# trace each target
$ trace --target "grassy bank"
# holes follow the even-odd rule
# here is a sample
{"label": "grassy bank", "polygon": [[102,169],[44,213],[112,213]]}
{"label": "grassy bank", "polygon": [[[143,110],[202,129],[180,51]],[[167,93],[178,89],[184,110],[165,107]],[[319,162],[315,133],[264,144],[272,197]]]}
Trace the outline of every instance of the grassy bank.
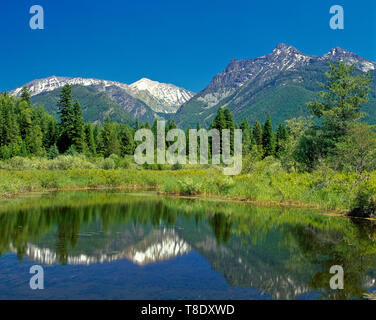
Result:
{"label": "grassy bank", "polygon": [[112,165],[109,170],[92,168],[80,169],[76,168],[70,169],[53,168],[45,169],[0,169],[0,197],[6,197],[21,193],[54,190],[93,188],[115,188],[152,189],[164,193],[187,195],[218,196],[233,199],[253,201],[262,204],[280,204],[310,206],[333,210],[350,210],[357,206],[359,201],[373,203],[373,196],[376,192],[376,172],[370,173],[366,182],[361,182],[359,177],[355,174],[337,172],[329,170],[322,170],[311,173],[285,172],[277,165],[267,161],[261,161],[254,166],[252,172],[234,177],[224,176],[222,168],[167,170],[148,170],[137,167],[112,169]]}

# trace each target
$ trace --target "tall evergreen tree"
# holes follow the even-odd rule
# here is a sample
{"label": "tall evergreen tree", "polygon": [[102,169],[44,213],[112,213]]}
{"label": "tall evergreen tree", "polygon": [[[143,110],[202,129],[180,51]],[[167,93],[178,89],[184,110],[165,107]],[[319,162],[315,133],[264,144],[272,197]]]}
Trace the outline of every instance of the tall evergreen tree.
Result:
{"label": "tall evergreen tree", "polygon": [[259,121],[256,121],[254,125],[253,132],[253,139],[255,144],[259,146],[262,146],[262,140],[263,132],[262,127]]}
{"label": "tall evergreen tree", "polygon": [[113,154],[120,155],[120,145],[118,140],[118,136],[114,124],[110,123],[110,121],[109,117],[107,117],[104,124],[103,128],[101,132],[101,150],[104,157],[108,157]]}
{"label": "tall evergreen tree", "polygon": [[270,115],[268,115],[265,123],[263,128],[262,143],[263,148],[264,152],[264,157],[273,156],[275,153],[275,145],[273,129],[271,120]]}
{"label": "tall evergreen tree", "polygon": [[288,131],[286,127],[282,124],[281,123],[278,127],[276,134],[276,156],[279,158],[286,148],[286,144],[288,137]]}
{"label": "tall evergreen tree", "polygon": [[121,152],[121,156],[130,155],[134,154],[135,147],[136,147],[134,139],[134,134],[133,130],[130,126],[126,125],[121,125],[120,130],[119,136]]}
{"label": "tall evergreen tree", "polygon": [[218,129],[221,134],[222,130],[226,128],[226,121],[224,112],[222,108],[220,107],[217,112],[216,116],[212,123],[210,127],[210,129]]}
{"label": "tall evergreen tree", "polygon": [[54,118],[52,116],[48,122],[47,130],[45,134],[44,135],[44,139],[43,144],[46,150],[48,150],[52,147],[50,146],[56,145],[57,141],[57,135],[58,135],[56,122]]}
{"label": "tall evergreen tree", "polygon": [[72,130],[70,133],[71,138],[73,146],[74,146],[76,151],[80,153],[84,152],[86,147],[85,139],[84,122],[82,116],[82,111],[80,103],[76,100],[74,103],[73,108],[73,119]]}
{"label": "tall evergreen tree", "polygon": [[[335,152],[335,148],[336,144],[346,138],[352,127],[357,124],[360,119],[364,117],[364,113],[361,112],[361,104],[368,102],[368,96],[370,88],[371,78],[370,73],[355,75],[355,66],[349,66],[344,62],[338,61],[336,64],[330,63],[330,69],[325,75],[328,79],[326,84],[319,83],[323,90],[319,93],[320,101],[310,102],[307,105],[311,112],[321,120],[322,124],[317,133],[313,133],[313,137],[318,137],[317,141],[310,143],[316,145],[318,153],[323,157]],[[306,154],[306,158],[317,158],[312,154]],[[301,150],[301,153],[307,153],[307,151]],[[311,129],[317,131],[315,127]]]}
{"label": "tall evergreen tree", "polygon": [[86,143],[88,150],[92,155],[96,155],[97,151],[97,147],[95,139],[93,124],[89,123],[85,125],[85,135]]}
{"label": "tall evergreen tree", "polygon": [[140,128],[140,124],[138,118],[135,123],[135,131],[139,130]]}
{"label": "tall evergreen tree", "polygon": [[249,124],[247,118],[244,118],[240,126],[240,128],[242,131],[242,139],[243,147],[242,147],[244,155],[249,153],[251,149],[252,145],[252,141],[250,125]]}
{"label": "tall evergreen tree", "polygon": [[32,104],[31,96],[29,90],[28,86],[26,84],[24,87],[23,85],[21,92],[21,96],[20,96],[22,101],[26,102],[27,104],[31,106]]}
{"label": "tall evergreen tree", "polygon": [[58,107],[60,116],[60,125],[59,123],[60,130],[60,136],[58,140],[58,147],[61,152],[65,152],[74,143],[72,137],[72,132],[74,129],[74,119],[73,100],[72,87],[68,84],[63,86],[60,92],[60,98],[58,103]]}
{"label": "tall evergreen tree", "polygon": [[236,126],[235,122],[234,122],[232,113],[231,113],[230,109],[226,108],[223,113],[224,113],[225,124],[225,128],[223,129],[229,129],[230,131],[230,151],[232,155],[234,151],[234,130]]}

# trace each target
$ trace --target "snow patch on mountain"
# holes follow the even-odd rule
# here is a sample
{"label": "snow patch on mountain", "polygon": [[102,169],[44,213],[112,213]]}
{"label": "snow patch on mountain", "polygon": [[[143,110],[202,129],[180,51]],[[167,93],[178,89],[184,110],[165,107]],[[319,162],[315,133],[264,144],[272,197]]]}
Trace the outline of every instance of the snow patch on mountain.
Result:
{"label": "snow patch on mountain", "polygon": [[[179,107],[193,97],[194,93],[183,88],[181,88],[171,84],[166,84],[144,78],[130,85],[114,81],[103,80],[91,78],[74,77],[65,77],[51,76],[46,78],[34,80],[26,84],[32,97],[44,93],[53,91],[62,87],[67,84],[73,85],[90,86],[95,86],[100,91],[107,91],[106,88],[116,88],[143,102],[151,108],[154,112],[163,113],[176,113]],[[22,87],[18,87],[9,93],[16,96],[21,96]]]}
{"label": "snow patch on mountain", "polygon": [[[73,85],[90,86],[98,85],[106,87],[114,85],[125,89],[129,86],[118,82],[96,79],[90,78],[74,77],[76,78],[68,77],[63,77],[51,76],[46,78],[34,80],[26,84],[28,86],[29,90],[31,96],[35,96],[43,93],[52,91],[60,88],[67,84]],[[16,96],[20,96],[22,87],[18,87],[9,93]]]}
{"label": "snow patch on mountain", "polygon": [[132,83],[129,87],[132,93],[137,97],[142,100],[149,105],[155,112],[170,113],[175,113],[180,106],[189,100],[194,96],[194,93],[183,88],[178,87],[174,85],[162,83],[145,78],[143,78],[138,81],[134,83]]}

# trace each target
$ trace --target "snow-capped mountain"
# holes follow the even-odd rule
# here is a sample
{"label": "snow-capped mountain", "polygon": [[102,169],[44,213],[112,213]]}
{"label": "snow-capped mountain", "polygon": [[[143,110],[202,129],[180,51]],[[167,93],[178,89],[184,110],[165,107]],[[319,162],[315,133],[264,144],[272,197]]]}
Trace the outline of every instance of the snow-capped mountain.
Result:
{"label": "snow-capped mountain", "polygon": [[131,94],[139,99],[143,101],[152,108],[155,112],[166,113],[175,113],[181,105],[191,99],[195,94],[183,88],[180,88],[174,85],[162,83],[145,78],[143,78],[138,81],[134,83],[129,86]]}
{"label": "snow-capped mountain", "polygon": [[228,107],[234,114],[235,120],[240,121],[245,117],[250,121],[265,120],[267,113],[271,114],[273,122],[279,122],[301,114],[306,111],[305,105],[307,99],[314,96],[313,92],[318,90],[317,81],[325,81],[324,73],[328,70],[328,62],[342,61],[354,65],[358,71],[376,73],[376,64],[353,53],[337,47],[332,49],[327,53],[321,56],[306,55],[292,46],[284,44],[278,44],[271,53],[254,59],[232,59],[224,71],[214,76],[209,85],[181,107],[176,114],[176,121],[180,124],[195,126],[198,121],[203,125],[208,125],[215,115],[218,107]]}
{"label": "snow-capped mountain", "polygon": [[[96,92],[105,92],[113,101],[121,106],[127,112],[138,117],[150,112],[159,113],[175,113],[181,105],[193,97],[194,93],[174,85],[161,83],[144,78],[130,85],[114,81],[110,81],[90,78],[74,77],[76,78],[51,76],[46,78],[34,80],[26,84],[29,88],[30,94],[33,97],[55,91],[67,84],[74,86],[90,87]],[[21,94],[22,86],[11,91],[10,93],[17,96]],[[148,107],[152,110],[146,110],[145,107]]]}
{"label": "snow-capped mountain", "polygon": [[[118,82],[102,80],[90,78],[84,78],[78,77],[74,78],[70,77],[64,77],[50,76],[50,77],[39,79],[34,80],[26,84],[28,86],[31,96],[35,96],[44,93],[52,91],[60,88],[64,86],[65,84],[87,86],[104,86],[104,87],[113,85],[118,86],[126,90],[128,86],[124,84]],[[18,87],[10,92],[12,94],[18,96],[21,94],[22,87]]]}

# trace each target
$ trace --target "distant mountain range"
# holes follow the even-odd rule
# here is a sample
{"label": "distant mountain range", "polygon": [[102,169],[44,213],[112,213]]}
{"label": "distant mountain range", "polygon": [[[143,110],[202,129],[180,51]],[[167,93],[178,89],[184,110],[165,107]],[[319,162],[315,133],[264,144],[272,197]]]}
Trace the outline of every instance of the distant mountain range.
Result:
{"label": "distant mountain range", "polygon": [[[240,121],[246,116],[250,122],[257,120],[265,121],[267,114],[271,113],[272,121],[277,124],[287,119],[309,113],[305,103],[317,97],[316,92],[320,89],[316,81],[326,82],[324,74],[328,69],[328,61],[345,61],[356,66],[358,72],[371,72],[375,80],[375,75],[376,64],[370,61],[337,47],[320,57],[305,55],[293,47],[280,43],[270,54],[254,59],[237,60],[233,59],[223,72],[216,75],[208,86],[181,107],[175,117],[178,124],[195,126],[199,120],[202,124],[209,124],[215,116],[218,107],[228,107],[233,113],[236,121]],[[366,107],[366,111],[370,113],[369,120],[376,123],[376,116],[375,81],[370,96],[370,101]]]}
{"label": "distant mountain range", "polygon": [[[43,104],[47,111],[53,115],[58,115],[56,106],[59,96],[59,89],[68,82],[73,86],[73,93],[82,105],[84,120],[92,122],[102,122],[108,115],[114,121],[132,123],[137,119],[141,121],[152,121],[156,118],[173,118],[181,127],[194,126],[199,122],[203,125],[208,125],[214,117],[219,107],[228,107],[233,113],[238,123],[246,116],[251,123],[256,120],[264,121],[269,112],[275,125],[290,118],[308,114],[306,103],[317,98],[317,91],[320,89],[316,82],[326,82],[324,74],[328,69],[328,62],[343,61],[355,65],[358,73],[370,71],[373,79],[369,102],[364,106],[364,110],[368,115],[366,120],[371,123],[376,123],[376,64],[353,53],[337,47],[322,56],[313,56],[304,54],[295,48],[284,44],[279,44],[270,54],[254,59],[232,60],[224,71],[214,76],[209,85],[197,94],[174,85],[161,83],[144,78],[130,85],[118,82],[94,79],[59,77],[53,76],[48,78],[35,80],[28,83],[34,104]],[[15,95],[20,95],[21,87],[10,91]]]}
{"label": "distant mountain range", "polygon": [[[34,104],[43,104],[49,113],[56,116],[58,111],[56,106],[59,98],[60,89],[66,84],[72,85],[74,97],[78,99],[82,105],[84,120],[92,122],[103,122],[108,115],[113,121],[126,122],[124,123],[133,122],[137,119],[141,121],[151,121],[159,116],[176,112],[180,106],[194,96],[194,93],[171,84],[161,83],[144,78],[130,85],[113,81],[77,77],[76,78],[51,76],[47,78],[34,80],[26,84],[29,88],[32,98]],[[21,94],[22,86],[11,91],[11,94],[18,96]]]}

